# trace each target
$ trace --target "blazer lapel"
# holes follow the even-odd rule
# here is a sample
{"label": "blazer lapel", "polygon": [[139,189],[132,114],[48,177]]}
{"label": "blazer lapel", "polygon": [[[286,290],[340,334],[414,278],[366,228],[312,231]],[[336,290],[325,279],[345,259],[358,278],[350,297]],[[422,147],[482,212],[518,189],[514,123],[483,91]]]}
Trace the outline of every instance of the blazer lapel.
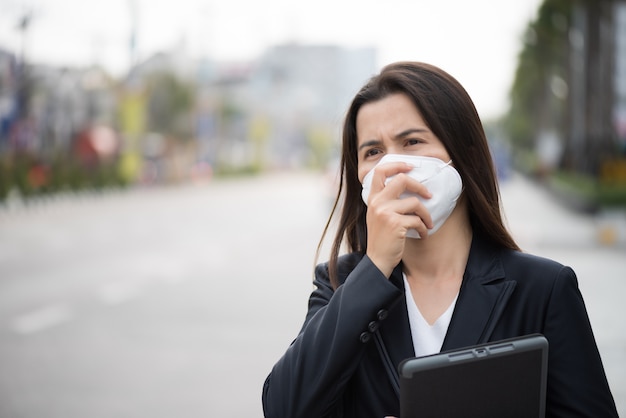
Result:
{"label": "blazer lapel", "polygon": [[[480,238],[475,235],[472,245],[462,285],[453,315],[442,347],[442,351],[479,344],[488,341],[517,284],[514,280],[506,280],[503,267],[498,256],[498,250],[486,245]],[[396,367],[404,360],[415,355],[406,305],[405,297],[401,297],[397,303],[389,309],[389,315],[385,322],[385,326],[381,328],[381,336],[391,359]],[[405,288],[402,278],[402,268],[401,263],[394,271],[389,279],[401,289]]]}
{"label": "blazer lapel", "polygon": [[506,305],[516,286],[516,282],[512,280],[506,280],[503,267],[498,256],[498,250],[484,244],[479,237],[475,236],[472,245],[463,281],[455,309],[442,347],[442,351],[488,342],[491,335]]}

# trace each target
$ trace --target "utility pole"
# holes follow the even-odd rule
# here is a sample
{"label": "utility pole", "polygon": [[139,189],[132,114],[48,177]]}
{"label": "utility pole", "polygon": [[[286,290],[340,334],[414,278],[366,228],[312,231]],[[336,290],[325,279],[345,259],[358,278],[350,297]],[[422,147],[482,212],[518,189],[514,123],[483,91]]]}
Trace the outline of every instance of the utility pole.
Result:
{"label": "utility pole", "polygon": [[28,31],[32,20],[32,12],[26,11],[20,18],[16,28],[21,32],[21,42],[18,66],[18,87],[17,98],[19,119],[22,119],[26,117],[28,113],[30,91],[29,84],[30,86],[27,63],[27,56],[26,49]]}
{"label": "utility pole", "polygon": [[129,9],[130,13],[130,22],[131,24],[129,40],[129,70],[132,70],[135,66],[137,62],[138,34],[138,18],[139,14],[137,0],[128,0]]}

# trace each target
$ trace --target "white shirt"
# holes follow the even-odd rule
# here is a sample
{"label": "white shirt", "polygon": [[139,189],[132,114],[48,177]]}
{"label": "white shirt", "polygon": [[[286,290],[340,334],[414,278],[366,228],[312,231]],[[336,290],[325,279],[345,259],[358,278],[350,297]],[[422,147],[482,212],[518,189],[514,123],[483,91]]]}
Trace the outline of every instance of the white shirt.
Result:
{"label": "white shirt", "polygon": [[414,301],[406,275],[403,273],[407,309],[411,332],[415,354],[418,357],[438,353],[440,352],[445,336],[447,332],[458,296],[458,293],[446,311],[431,326],[424,318]]}

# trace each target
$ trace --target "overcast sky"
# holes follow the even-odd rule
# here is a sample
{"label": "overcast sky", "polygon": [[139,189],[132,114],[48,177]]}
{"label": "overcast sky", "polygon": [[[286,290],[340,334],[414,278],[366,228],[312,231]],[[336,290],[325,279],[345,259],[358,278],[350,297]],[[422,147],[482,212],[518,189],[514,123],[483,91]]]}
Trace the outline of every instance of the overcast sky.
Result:
{"label": "overcast sky", "polygon": [[[97,62],[116,75],[121,75],[130,63],[129,40],[134,20],[137,31],[137,54],[140,59],[158,51],[184,47],[194,57],[209,56],[219,60],[246,60],[258,56],[270,45],[294,41],[306,44],[334,44],[348,47],[373,46],[378,50],[379,66],[398,60],[426,61],[441,67],[460,80],[473,98],[481,115],[487,118],[502,115],[508,104],[507,96],[512,79],[524,29],[535,16],[541,0],[305,0],[107,0],[99,1],[77,0],[0,0],[0,48],[20,51],[23,45],[30,61],[59,65],[82,66]],[[33,18],[24,43],[16,24],[27,10],[33,10]]]}

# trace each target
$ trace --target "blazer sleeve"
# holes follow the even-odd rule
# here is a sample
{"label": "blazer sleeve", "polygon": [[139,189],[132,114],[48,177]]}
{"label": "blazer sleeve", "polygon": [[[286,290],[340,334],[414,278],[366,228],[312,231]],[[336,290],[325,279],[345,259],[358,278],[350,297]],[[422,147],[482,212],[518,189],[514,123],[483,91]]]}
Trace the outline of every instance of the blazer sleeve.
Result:
{"label": "blazer sleeve", "polygon": [[574,271],[568,267],[562,267],[553,286],[547,309],[544,333],[549,342],[549,365],[547,395],[547,417],[618,417],[616,407],[611,394],[585,306]]}
{"label": "blazer sleeve", "polygon": [[262,398],[264,414],[268,418],[325,417],[332,411],[357,367],[364,351],[368,337],[368,324],[377,320],[380,311],[389,308],[403,293],[381,273],[368,257],[364,256],[348,276],[343,284],[334,292],[329,282],[327,265],[316,266],[314,283],[315,288],[310,296],[308,310],[304,324],[299,334],[271,371],[264,384]]}

